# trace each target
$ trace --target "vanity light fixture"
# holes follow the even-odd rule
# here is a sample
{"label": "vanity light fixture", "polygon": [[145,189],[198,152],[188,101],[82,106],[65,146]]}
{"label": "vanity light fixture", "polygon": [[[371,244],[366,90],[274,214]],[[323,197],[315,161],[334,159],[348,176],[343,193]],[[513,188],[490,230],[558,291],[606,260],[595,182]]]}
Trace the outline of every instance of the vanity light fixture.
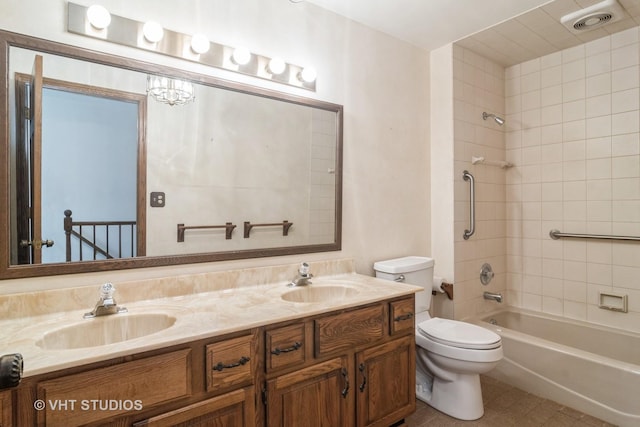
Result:
{"label": "vanity light fixture", "polygon": [[106,8],[100,5],[91,5],[87,10],[86,16],[90,24],[95,28],[99,30],[103,30],[109,26],[111,22],[111,15]]}
{"label": "vanity light fixture", "polygon": [[271,59],[267,65],[266,70],[269,73],[273,75],[278,75],[282,74],[285,70],[286,68],[286,64],[283,59],[278,57],[275,57]]}
{"label": "vanity light fixture", "polygon": [[163,39],[164,34],[164,30],[161,25],[153,21],[149,21],[144,24],[143,29],[143,33],[146,40],[152,43],[156,43]]}
{"label": "vanity light fixture", "polygon": [[242,47],[235,48],[231,57],[232,62],[237,65],[245,65],[249,63],[251,59],[251,53],[247,48]]}
{"label": "vanity light fixture", "polygon": [[168,104],[172,106],[185,104],[189,102],[194,101],[195,97],[194,88],[192,83],[187,81],[157,76],[148,75],[147,80],[147,93],[159,102]]}
{"label": "vanity light fixture", "polygon": [[[225,45],[211,41],[204,34],[186,34],[163,28],[161,24],[156,22],[143,22],[112,14],[103,7],[93,8],[89,15],[88,7],[69,2],[68,7],[67,31],[73,33],[134,48],[153,52],[217,68],[299,88],[316,91],[317,71],[310,67],[303,67],[287,62],[277,57],[269,57],[252,52],[248,49],[231,45]],[[102,10],[98,13],[109,17],[109,20],[97,21],[89,16],[94,14],[93,10]],[[103,30],[98,28],[104,24]]]}
{"label": "vanity light fixture", "polygon": [[317,77],[317,71],[312,67],[306,67],[302,69],[298,75],[298,78],[303,82],[307,83],[311,83],[315,81]]}
{"label": "vanity light fixture", "polygon": [[209,51],[210,47],[210,41],[205,35],[201,34],[194,34],[191,39],[191,49],[197,54],[203,54]]}

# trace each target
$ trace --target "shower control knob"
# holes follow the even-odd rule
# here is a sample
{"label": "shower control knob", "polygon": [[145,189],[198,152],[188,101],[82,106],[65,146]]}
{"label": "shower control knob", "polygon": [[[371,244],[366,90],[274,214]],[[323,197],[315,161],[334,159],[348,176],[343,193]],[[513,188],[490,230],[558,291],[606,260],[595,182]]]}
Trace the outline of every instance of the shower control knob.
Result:
{"label": "shower control knob", "polygon": [[491,281],[495,275],[490,264],[486,263],[485,262],[482,266],[480,274],[480,280],[483,285],[488,285]]}

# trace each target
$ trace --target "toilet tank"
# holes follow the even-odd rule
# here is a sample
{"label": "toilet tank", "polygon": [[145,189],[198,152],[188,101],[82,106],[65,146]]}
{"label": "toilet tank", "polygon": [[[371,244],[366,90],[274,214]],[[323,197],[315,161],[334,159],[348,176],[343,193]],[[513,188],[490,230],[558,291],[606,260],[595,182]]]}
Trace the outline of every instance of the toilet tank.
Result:
{"label": "toilet tank", "polygon": [[434,259],[426,257],[408,256],[374,263],[374,269],[378,278],[400,282],[422,287],[426,290],[416,293],[416,313],[428,311],[430,307],[432,294],[433,280]]}

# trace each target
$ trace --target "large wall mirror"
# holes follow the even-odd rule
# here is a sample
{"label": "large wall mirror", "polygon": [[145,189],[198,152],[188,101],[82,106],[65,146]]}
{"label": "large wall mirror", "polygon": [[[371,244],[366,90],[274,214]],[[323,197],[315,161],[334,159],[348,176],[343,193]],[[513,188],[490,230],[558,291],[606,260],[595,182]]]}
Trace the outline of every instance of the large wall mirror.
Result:
{"label": "large wall mirror", "polygon": [[[5,169],[0,182],[3,203],[0,215],[3,232],[1,279],[340,250],[341,244],[342,106],[221,80],[202,75],[64,45],[9,32],[0,32],[0,45],[5,59],[0,66],[6,89],[2,93],[1,115],[4,121],[1,159]],[[150,80],[166,86],[170,99],[159,100],[147,92]],[[191,99],[175,101],[176,92]]]}

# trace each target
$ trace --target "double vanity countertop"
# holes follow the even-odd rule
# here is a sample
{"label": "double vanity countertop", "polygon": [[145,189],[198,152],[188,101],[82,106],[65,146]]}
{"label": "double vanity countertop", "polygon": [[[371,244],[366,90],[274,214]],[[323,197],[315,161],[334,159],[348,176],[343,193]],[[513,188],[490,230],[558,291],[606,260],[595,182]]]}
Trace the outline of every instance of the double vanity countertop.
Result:
{"label": "double vanity countertop", "polygon": [[[351,272],[312,278],[312,284],[305,287],[288,287],[286,281],[236,287],[128,302],[124,295],[115,294],[118,305],[127,307],[128,312],[89,319],[84,319],[83,314],[91,310],[98,298],[88,301],[83,309],[62,311],[0,320],[0,354],[22,353],[24,361],[24,377],[30,376],[123,356],[213,337],[257,327],[366,304],[411,294],[420,291],[419,287],[375,278]],[[152,323],[157,320],[169,320],[169,327],[155,325],[164,329],[135,338],[109,344],[86,346],[81,343],[67,346],[64,342],[56,342],[56,333],[66,328],[75,328],[84,333],[87,322],[106,322],[118,317],[145,318]],[[86,335],[95,335],[100,328],[86,327]],[[126,321],[118,319],[114,327],[126,326]],[[319,288],[325,288],[319,294],[315,294]],[[300,297],[308,301],[295,302]]]}

